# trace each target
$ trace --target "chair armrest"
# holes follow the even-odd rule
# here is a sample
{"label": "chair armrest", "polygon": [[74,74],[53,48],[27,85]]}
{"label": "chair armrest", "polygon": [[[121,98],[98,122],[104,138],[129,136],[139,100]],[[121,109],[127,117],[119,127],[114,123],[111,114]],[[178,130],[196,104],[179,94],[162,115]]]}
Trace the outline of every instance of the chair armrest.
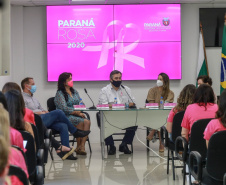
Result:
{"label": "chair armrest", "polygon": [[46,164],[48,160],[48,153],[50,146],[50,140],[49,139],[45,139],[44,142],[44,163]]}
{"label": "chair armrest", "polygon": [[196,151],[192,151],[191,153],[190,151],[189,158],[189,167],[190,173],[195,179],[196,180],[199,182],[201,181],[202,177],[202,168],[203,170],[202,162],[202,158],[200,154],[198,154],[200,153]]}
{"label": "chair armrest", "polygon": [[[183,161],[184,163],[187,159],[188,147],[188,143],[186,139],[187,138],[181,137],[183,136],[178,136],[175,141],[175,153],[179,160]],[[181,145],[182,147],[183,145],[183,150],[184,148],[183,153],[181,158],[181,155],[179,153]]]}
{"label": "chair armrest", "polygon": [[51,129],[47,129],[45,133],[45,138],[51,139],[50,140],[51,142],[52,138],[52,130]]}
{"label": "chair armrest", "polygon": [[169,143],[168,132],[165,126],[162,126],[160,130],[161,142],[165,147],[168,147]]}
{"label": "chair armrest", "polygon": [[90,120],[90,115],[86,112],[84,112],[82,111],[83,114],[85,114],[87,119]]}
{"label": "chair armrest", "polygon": [[43,185],[44,183],[44,171],[43,166],[36,166],[36,170],[35,183],[33,184],[38,185]]}
{"label": "chair armrest", "polygon": [[37,165],[39,165],[43,166],[44,164],[44,149],[39,149],[37,152],[37,156],[36,154],[37,158]]}

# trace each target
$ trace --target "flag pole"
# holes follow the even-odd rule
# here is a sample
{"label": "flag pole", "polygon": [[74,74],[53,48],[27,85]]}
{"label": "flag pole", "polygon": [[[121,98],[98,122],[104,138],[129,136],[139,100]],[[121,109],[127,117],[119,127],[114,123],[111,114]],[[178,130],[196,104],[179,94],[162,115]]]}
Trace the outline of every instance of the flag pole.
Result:
{"label": "flag pole", "polygon": [[[207,70],[207,74],[209,77],[209,73],[207,59],[206,52],[204,39],[203,32],[202,25],[200,22],[200,30],[202,35],[203,41],[203,46],[205,61]],[[226,15],[225,13],[225,17],[226,19]]]}

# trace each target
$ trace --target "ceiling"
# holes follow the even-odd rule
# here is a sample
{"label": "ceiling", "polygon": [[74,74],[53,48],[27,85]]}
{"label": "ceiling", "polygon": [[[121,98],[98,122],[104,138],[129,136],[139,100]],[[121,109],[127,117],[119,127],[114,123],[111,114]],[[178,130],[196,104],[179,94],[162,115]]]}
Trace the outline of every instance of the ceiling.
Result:
{"label": "ceiling", "polygon": [[[79,4],[79,5],[83,4],[87,5],[85,4],[152,4],[159,3],[157,4],[166,3],[178,3],[182,4],[187,3],[197,4],[201,3],[210,4],[226,4],[226,0],[10,0],[12,5],[27,6],[37,6],[56,5],[75,5]],[[8,0],[4,0],[6,1]]]}

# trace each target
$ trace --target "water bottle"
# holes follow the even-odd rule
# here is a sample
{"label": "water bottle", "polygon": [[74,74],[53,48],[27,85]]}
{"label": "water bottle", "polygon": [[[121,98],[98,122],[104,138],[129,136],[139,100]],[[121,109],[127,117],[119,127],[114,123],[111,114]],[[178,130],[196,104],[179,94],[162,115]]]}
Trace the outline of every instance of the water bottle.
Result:
{"label": "water bottle", "polygon": [[80,98],[79,105],[85,105],[83,101],[82,102],[82,98]]}
{"label": "water bottle", "polygon": [[163,97],[161,97],[160,102],[159,109],[164,109],[164,101]]}
{"label": "water bottle", "polygon": [[114,100],[114,104],[117,104],[117,98],[115,96]]}

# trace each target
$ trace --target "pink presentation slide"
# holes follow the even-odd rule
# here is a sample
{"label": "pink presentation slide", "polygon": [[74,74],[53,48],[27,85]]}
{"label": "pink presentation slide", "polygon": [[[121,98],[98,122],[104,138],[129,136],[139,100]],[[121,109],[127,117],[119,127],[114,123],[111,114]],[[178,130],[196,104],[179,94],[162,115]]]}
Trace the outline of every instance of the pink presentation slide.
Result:
{"label": "pink presentation slide", "polygon": [[109,80],[109,75],[112,70],[116,69],[122,72],[122,80],[156,80],[159,73],[164,72],[168,74],[171,79],[181,79],[181,34],[180,11],[180,5],[176,4],[158,4],[156,5],[100,5],[78,6],[47,6],[47,49],[48,81],[57,81],[60,73],[65,72],[72,72],[74,81],[92,81]]}

